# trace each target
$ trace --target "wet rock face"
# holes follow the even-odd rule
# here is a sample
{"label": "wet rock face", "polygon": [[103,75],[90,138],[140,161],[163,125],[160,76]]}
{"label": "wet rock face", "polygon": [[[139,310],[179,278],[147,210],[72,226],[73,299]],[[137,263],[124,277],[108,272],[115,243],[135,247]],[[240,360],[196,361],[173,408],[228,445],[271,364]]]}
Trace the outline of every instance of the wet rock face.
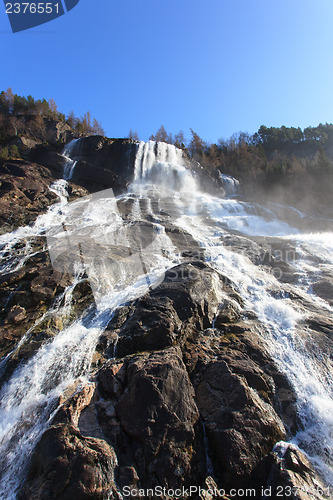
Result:
{"label": "wet rock face", "polygon": [[[31,240],[27,239],[26,244],[36,251],[33,255],[26,259],[24,267],[1,275],[0,280],[0,357],[10,356],[1,367],[0,376],[0,385],[10,375],[19,363],[28,359],[34,354],[45,340],[50,339],[60,331],[71,321],[80,315],[93,300],[92,292],[88,280],[83,280],[75,286],[72,292],[72,306],[69,315],[65,310],[63,316],[59,315],[55,318],[52,313],[46,313],[58,299],[60,306],[64,305],[64,291],[73,284],[73,276],[68,274],[57,271],[52,267],[48,252],[44,249],[46,242],[44,237],[40,237]],[[18,343],[25,334],[27,336],[26,341],[18,347]],[[24,260],[24,248],[22,248],[22,257]]]}
{"label": "wet rock face", "polygon": [[[141,298],[120,309],[113,319],[99,345],[100,356],[106,358],[95,376],[95,386],[90,385],[62,399],[62,406],[35,451],[32,467],[23,491],[26,496],[50,494],[50,498],[68,498],[62,495],[74,491],[78,498],[92,498],[83,495],[95,491],[95,498],[103,498],[103,484],[121,491],[125,486],[133,488],[152,488],[156,486],[175,488],[205,484],[205,479],[212,474],[220,488],[255,487],[259,493],[261,487],[267,484],[273,466],[271,452],[276,442],[285,439],[289,431],[294,432],[298,425],[294,393],[285,377],[281,374],[261,343],[256,320],[242,321],[242,301],[227,280],[200,261],[194,261],[173,268],[166,274],[164,282]],[[57,478],[62,466],[66,471],[59,494]],[[118,337],[118,358],[113,358],[113,340]],[[91,459],[95,465],[88,468]]]}
{"label": "wet rock face", "polygon": [[51,172],[46,168],[37,165],[33,165],[20,160],[11,160],[9,161],[0,161],[0,219],[1,233],[12,231],[18,227],[26,225],[35,220],[38,215],[46,211],[48,206],[57,200],[57,196],[48,189],[49,186],[53,179]]}
{"label": "wet rock face", "polygon": [[[247,486],[254,480],[253,475],[255,469],[262,459],[272,448],[277,441],[285,437],[285,430],[282,422],[275,411],[268,395],[273,387],[272,382],[259,367],[244,356],[240,361],[238,371],[232,363],[228,364],[228,357],[221,353],[220,360],[209,359],[207,365],[201,368],[194,376],[194,383],[196,390],[196,401],[205,426],[212,457],[216,470],[216,475],[224,486],[231,488],[236,484]],[[266,401],[260,395],[257,387],[261,387],[262,392],[266,391]]]}
{"label": "wet rock face", "polygon": [[114,481],[114,470],[116,466],[116,457],[114,451],[105,441],[94,438],[83,437],[72,425],[56,425],[46,431],[36,449],[28,478],[27,486],[23,489],[19,495],[20,500],[29,500],[33,498],[37,500],[50,499],[73,500],[71,499],[86,500],[90,499],[103,500],[113,492],[113,498],[118,498]]}
{"label": "wet rock face", "polygon": [[333,285],[331,279],[332,281],[333,276],[328,276],[329,281],[323,279],[318,281],[319,282],[314,283],[313,288],[314,292],[320,297],[325,300],[332,306],[333,306]]}
{"label": "wet rock face", "polygon": [[137,143],[128,139],[110,139],[100,136],[89,136],[91,137],[82,138],[74,149],[71,157],[77,164],[73,174],[72,181],[86,188],[92,193],[105,189],[112,188],[116,194],[123,192],[133,179],[135,158],[138,147]]}
{"label": "wet rock face", "polygon": [[[119,311],[110,323],[101,340],[112,338],[116,332],[118,338],[116,350],[118,356],[122,356],[140,351],[159,349],[172,345],[176,342],[183,344],[188,336],[211,325],[217,311],[223,286],[217,274],[199,261],[194,261],[189,264],[180,265],[166,272],[164,281],[157,289],[144,296],[128,308]],[[111,355],[112,351],[108,349],[106,354]]]}
{"label": "wet rock face", "polygon": [[121,366],[112,362],[103,367],[98,377],[98,386],[104,399],[97,407],[101,427],[104,433],[111,441],[117,453],[119,468],[117,473],[121,483],[127,467],[134,468],[140,482],[146,486],[164,484],[174,488],[189,481],[194,456],[193,448],[195,439],[194,427],[198,423],[199,415],[194,399],[194,393],[179,348],[171,348],[166,350],[148,354],[137,355],[132,358],[126,358]]}
{"label": "wet rock face", "polygon": [[[15,230],[19,227],[31,224],[36,220],[38,216],[46,212],[49,206],[59,201],[58,196],[48,188],[57,178],[62,177],[63,161],[62,157],[58,155],[61,159],[61,164],[58,171],[54,171],[54,162],[50,161],[52,169],[47,167],[21,160],[12,160],[4,161],[0,160],[0,234],[10,232]],[[88,191],[81,187],[71,183],[68,190],[70,201],[77,198],[88,194]]]}
{"label": "wet rock face", "polygon": [[46,139],[50,144],[56,145],[60,142],[67,142],[73,138],[73,131],[70,126],[65,123],[50,119],[44,119],[45,127],[46,128],[45,133]]}
{"label": "wet rock face", "polygon": [[299,450],[292,446],[282,442],[282,446],[278,445],[276,450],[268,457],[267,462],[269,473],[266,489],[266,496],[263,498],[270,498],[289,497],[295,500],[322,500],[330,498],[330,488],[324,485],[313,469],[310,463],[304,454]]}
{"label": "wet rock face", "polygon": [[[81,138],[75,145],[71,154],[71,159],[77,163],[72,176],[71,182],[88,190],[89,193],[93,193],[107,189],[112,188],[116,194],[125,191],[127,187],[133,179],[134,171],[135,158],[138,147],[138,143],[127,139],[110,139],[100,136],[90,136]],[[39,144],[25,153],[25,157],[30,161],[47,167],[56,178],[61,178],[63,174],[65,164],[65,160],[61,155],[63,144],[59,147],[52,145]]]}

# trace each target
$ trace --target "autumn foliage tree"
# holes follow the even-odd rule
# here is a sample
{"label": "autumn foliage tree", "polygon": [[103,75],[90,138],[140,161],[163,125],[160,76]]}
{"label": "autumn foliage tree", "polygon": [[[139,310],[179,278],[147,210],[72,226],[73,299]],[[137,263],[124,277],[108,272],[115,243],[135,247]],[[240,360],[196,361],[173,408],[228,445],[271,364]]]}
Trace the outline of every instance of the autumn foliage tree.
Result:
{"label": "autumn foliage tree", "polygon": [[136,141],[139,141],[139,135],[137,131],[138,130],[134,130],[134,132],[131,128],[128,135],[129,139]]}
{"label": "autumn foliage tree", "polygon": [[169,143],[172,144],[173,142],[172,135],[168,133],[163,125],[162,124],[155,134],[153,134],[150,136],[150,140],[161,142]]}

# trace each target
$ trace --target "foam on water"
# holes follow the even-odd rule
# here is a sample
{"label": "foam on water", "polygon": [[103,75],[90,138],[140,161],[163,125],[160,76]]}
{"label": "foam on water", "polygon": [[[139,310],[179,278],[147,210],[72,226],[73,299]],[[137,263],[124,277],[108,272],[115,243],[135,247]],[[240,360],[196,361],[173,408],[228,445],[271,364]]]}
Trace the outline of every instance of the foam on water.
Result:
{"label": "foam on water", "polygon": [[221,224],[228,229],[240,232],[245,235],[258,236],[283,236],[293,231],[293,228],[288,224],[277,219],[271,211],[260,206],[227,198],[223,199],[210,196],[205,194],[201,194],[198,201],[202,207],[206,208],[208,214],[216,223]]}

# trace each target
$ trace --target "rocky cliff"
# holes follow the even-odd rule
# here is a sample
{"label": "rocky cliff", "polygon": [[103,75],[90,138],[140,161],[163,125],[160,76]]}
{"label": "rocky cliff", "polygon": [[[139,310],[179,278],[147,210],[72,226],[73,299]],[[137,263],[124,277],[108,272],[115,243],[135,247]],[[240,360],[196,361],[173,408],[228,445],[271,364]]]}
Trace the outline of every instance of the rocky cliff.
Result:
{"label": "rocky cliff", "polygon": [[[290,440],[303,426],[298,413],[295,389],[272,356],[261,336],[263,326],[258,314],[246,309],[243,297],[232,279],[212,267],[200,243],[194,239],[193,234],[175,223],[175,206],[159,205],[160,200],[153,199],[149,206],[142,198],[139,202],[141,224],[149,225],[160,224],[174,247],[181,262],[170,267],[159,284],[113,311],[96,342],[88,372],[54,399],[49,422],[31,452],[24,481],[18,494],[19,499],[87,499],[156,498],[146,490],[162,486],[169,490],[161,498],[172,499],[171,490],[180,490],[179,498],[188,498],[188,489],[192,486],[192,498],[243,498],[246,491],[255,499],[287,497],[302,500],[327,498],[327,487],[301,451],[295,446],[277,443]],[[32,360],[38,351],[79,318],[88,318],[96,304],[87,275],[81,275],[79,280],[52,267],[44,233],[38,230],[28,232],[6,248],[6,240],[2,240],[1,309],[0,325],[1,381],[5,389],[18,372]],[[30,224],[59,199],[49,185],[62,176],[65,160],[57,145],[32,144],[24,152],[25,159],[5,160],[0,162],[2,232],[5,236],[15,229]],[[124,193],[133,178],[135,158],[138,147],[136,142],[95,136],[82,139],[70,157],[77,162],[68,186],[71,201],[111,186],[115,194]],[[223,245],[237,254],[246,250],[255,264],[267,270],[274,265],[274,260],[262,258],[267,252],[267,239],[258,240],[231,232],[224,235]],[[319,317],[313,309],[310,320],[304,325],[315,333],[323,350],[330,348],[332,326],[328,313]],[[118,200],[119,216],[133,225],[135,197]],[[290,263],[285,260],[281,264],[281,283],[291,287],[297,277]],[[216,192],[221,188],[216,179],[208,177],[202,184]],[[318,289],[324,299],[330,296],[327,279]],[[294,291],[293,300],[308,308],[304,297]],[[71,301],[65,307],[69,290]],[[198,176],[205,177],[197,165]]]}

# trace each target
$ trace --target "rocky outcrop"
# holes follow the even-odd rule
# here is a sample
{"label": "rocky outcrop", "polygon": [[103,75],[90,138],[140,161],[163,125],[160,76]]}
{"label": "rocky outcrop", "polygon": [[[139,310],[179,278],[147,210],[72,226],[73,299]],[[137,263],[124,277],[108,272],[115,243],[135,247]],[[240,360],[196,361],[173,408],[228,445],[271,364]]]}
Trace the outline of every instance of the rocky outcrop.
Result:
{"label": "rocky outcrop", "polygon": [[26,160],[34,163],[40,165],[47,167],[51,172],[54,179],[58,179],[63,177],[64,168],[65,164],[65,160],[61,154],[63,150],[64,146],[63,144],[56,146],[50,144],[44,143],[39,143],[32,148],[24,152],[22,155]]}
{"label": "rocky outcrop", "polygon": [[114,482],[114,471],[116,464],[116,456],[111,447],[103,440],[83,437],[72,425],[57,425],[46,431],[36,449],[28,479],[28,486],[19,493],[19,500],[29,500],[33,498],[37,500],[50,499],[73,500],[86,500],[90,499],[99,500],[104,500],[113,494],[112,498],[119,498]]}
{"label": "rocky outcrop", "polygon": [[[106,484],[118,496],[125,487],[135,489],[131,498],[135,498],[135,491],[162,485],[171,488],[185,488],[195,484],[204,488],[207,476],[213,475],[217,485],[227,491],[233,488],[254,488],[259,500],[262,487],[270,488],[278,475],[272,452],[275,445],[297,429],[298,423],[294,392],[285,376],[281,374],[262,344],[255,319],[243,321],[241,310],[242,301],[228,280],[198,260],[171,269],[161,284],[141,298],[120,309],[110,323],[98,346],[102,362],[101,368],[96,372],[94,385],[85,386],[72,396],[64,398],[50,428],[44,435],[34,454],[33,464],[23,491],[27,498],[48,493],[51,498],[67,498],[67,489],[57,490],[57,479],[62,466],[76,472],[66,472],[66,489],[73,487],[77,498],[92,498],[81,492],[103,491],[101,484]],[[96,465],[86,476],[83,472],[94,448]],[[117,340],[117,359],[112,358]]]}
{"label": "rocky outcrop", "polygon": [[45,140],[49,143],[54,145],[58,145],[60,141],[60,143],[66,143],[74,138],[74,133],[70,126],[66,123],[51,119],[44,119],[45,129]]}
{"label": "rocky outcrop", "polygon": [[[257,359],[252,359],[246,351],[252,336],[252,332],[245,330],[241,339],[224,339],[219,330],[208,329],[204,334],[206,338],[201,338],[198,345],[188,344],[187,362],[192,369],[191,376],[196,393],[196,400],[206,432],[215,477],[224,487],[231,488],[236,484],[242,487],[259,486],[264,479],[256,470],[262,460],[271,450],[276,442],[285,437],[285,429],[274,408],[279,411],[279,391],[281,387],[277,386],[269,369],[273,367],[268,357],[257,346]],[[262,359],[258,363],[260,354]]]}
{"label": "rocky outcrop", "polygon": [[78,135],[69,125],[62,121],[57,120],[39,115],[17,115],[12,116],[8,121],[5,128],[2,129],[3,138],[7,141],[9,145],[16,145],[21,153],[33,147],[36,143],[46,142],[55,146],[66,143]]}
{"label": "rocky outcrop", "polygon": [[135,157],[138,146],[137,142],[127,139],[110,139],[100,136],[91,136],[80,139],[75,146],[71,155],[72,160],[78,161],[73,174],[72,181],[88,189],[91,193],[105,189],[112,188],[116,194],[122,193],[133,179]]}
{"label": "rocky outcrop", "polygon": [[[112,320],[101,339],[105,344],[117,334],[117,342],[116,351],[118,356],[122,356],[140,351],[159,349],[170,346],[177,342],[183,345],[188,337],[212,324],[214,317],[217,312],[222,291],[222,286],[216,273],[199,261],[194,261],[187,265],[181,265],[166,272],[164,280],[160,286],[131,305],[121,309]],[[113,354],[110,347],[106,351],[107,356]]]}
{"label": "rocky outcrop", "polygon": [[1,233],[8,232],[13,230],[20,226],[27,225],[36,219],[38,215],[46,211],[47,207],[57,200],[57,196],[48,189],[50,184],[55,180],[51,173],[47,168],[20,160],[10,160],[6,161],[0,161],[0,209]]}
{"label": "rocky outcrop", "polygon": [[[110,139],[100,136],[90,136],[81,138],[74,147],[71,153],[72,160],[77,162],[71,181],[75,184],[83,187],[91,193],[97,192],[105,189],[112,188],[116,194],[125,191],[127,187],[133,179],[135,158],[136,152],[138,148],[138,143],[128,139]],[[39,144],[25,154],[27,159],[38,164],[47,166],[53,173],[56,177],[62,177],[66,160],[61,155],[64,145],[62,144],[60,148],[49,144]]]}
{"label": "rocky outcrop", "polygon": [[[7,379],[19,363],[30,358],[37,350],[45,340],[52,338],[67,325],[81,314],[94,301],[90,286],[86,279],[82,279],[73,288],[73,276],[65,273],[61,273],[52,267],[48,252],[44,248],[46,243],[44,238],[27,240],[26,244],[31,245],[35,252],[32,256],[26,259],[24,267],[0,276],[0,302],[1,306],[0,321],[0,355],[3,359],[0,370],[0,383]],[[72,306],[70,312],[64,307],[61,315],[61,306],[64,306],[66,289],[70,295]],[[52,305],[58,302],[58,313],[56,317],[52,312]],[[18,343],[24,335],[25,340],[22,344]]]}
{"label": "rocky outcrop", "polygon": [[269,456],[268,463],[270,467],[268,478],[263,499],[272,498],[277,499],[280,497],[288,497],[294,500],[322,500],[331,498],[330,492],[330,488],[323,483],[313,469],[309,461],[301,451],[295,447],[283,443],[277,446],[273,453]]}
{"label": "rocky outcrop", "polygon": [[98,376],[98,386],[103,399],[97,406],[99,420],[103,433],[112,442],[117,454],[119,466],[117,476],[120,487],[126,486],[128,468],[135,472],[136,481],[146,487],[162,484],[171,487],[187,484],[194,479],[192,469],[195,458],[193,448],[195,444],[195,427],[198,423],[199,413],[194,400],[194,393],[179,348],[173,347],[152,353],[140,354],[117,363],[111,362],[103,367]]}
{"label": "rocky outcrop", "polygon": [[212,169],[210,165],[206,168],[205,168],[197,162],[188,157],[184,159],[189,169],[195,173],[197,181],[200,186],[201,190],[217,196],[223,196],[226,192],[219,173],[218,169]]}
{"label": "rocky outcrop", "polygon": [[[53,154],[60,158],[59,169],[55,168],[56,162],[50,161],[51,169],[38,163],[33,163],[23,160],[10,160],[4,161],[0,160],[0,234],[13,231],[19,227],[28,225],[34,222],[39,215],[46,212],[50,205],[59,201],[58,196],[53,192],[49,188],[56,179],[62,177],[63,161],[62,157],[53,152]],[[69,199],[73,200],[84,195],[88,194],[87,190],[71,183],[68,190],[69,194]]]}

